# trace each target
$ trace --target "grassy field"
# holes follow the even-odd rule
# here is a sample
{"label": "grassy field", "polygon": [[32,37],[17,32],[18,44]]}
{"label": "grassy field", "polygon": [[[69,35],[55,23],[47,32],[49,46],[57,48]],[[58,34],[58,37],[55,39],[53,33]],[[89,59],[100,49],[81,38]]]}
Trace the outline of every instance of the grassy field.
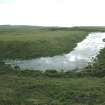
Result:
{"label": "grassy field", "polygon": [[105,78],[86,77],[73,77],[66,77],[64,78],[63,76],[59,77],[50,77],[44,73],[37,72],[33,71],[24,71],[6,70],[0,70],[0,105],[105,105]]}
{"label": "grassy field", "polygon": [[[0,105],[105,105],[105,63],[104,65],[105,59],[105,49],[103,49],[98,57],[98,58],[94,64],[84,69],[86,71],[82,71],[78,73],[72,72],[67,72],[47,71],[45,73],[38,71],[28,71],[12,70],[8,65],[4,65],[4,63],[0,61]],[[53,27],[49,28],[49,27],[16,26],[0,26],[0,59],[4,59],[8,58],[13,59],[29,59],[34,57],[35,58],[43,56],[52,56],[60,54],[67,53],[73,49],[76,45],[76,44],[82,40],[87,36],[89,32],[103,32],[105,31],[105,27],[83,27],[63,28]]]}
{"label": "grassy field", "polygon": [[75,27],[69,28],[61,27],[63,28],[57,27],[44,27],[26,26],[0,26],[0,59],[8,59],[6,58],[13,59],[27,59],[36,58],[44,56],[52,56],[67,53],[71,51],[76,46],[78,42],[82,41],[88,34],[90,32],[101,32],[105,31],[105,27]]}
{"label": "grassy field", "polygon": [[35,58],[43,56],[52,56],[67,53],[71,51],[77,44],[79,42],[85,38],[88,34],[88,32],[82,31],[74,31],[71,29],[65,30],[67,29],[61,29],[57,28],[56,30],[50,30],[54,28],[51,28],[37,27],[19,26],[2,26],[0,29],[0,58],[3,59],[8,59],[6,58],[15,59],[28,59]]}

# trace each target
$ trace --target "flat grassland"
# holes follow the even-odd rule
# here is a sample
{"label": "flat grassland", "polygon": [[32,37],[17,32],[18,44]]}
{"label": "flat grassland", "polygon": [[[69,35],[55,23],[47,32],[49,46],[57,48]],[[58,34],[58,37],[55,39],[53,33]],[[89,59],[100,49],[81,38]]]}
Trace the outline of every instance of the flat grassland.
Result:
{"label": "flat grassland", "polygon": [[52,28],[29,27],[21,26],[11,26],[5,27],[5,26],[0,28],[0,58],[3,59],[28,59],[41,57],[48,56],[52,56],[61,54],[68,53],[76,46],[78,42],[82,41],[88,34],[88,32],[82,31],[72,31],[74,30],[67,28],[69,29],[60,29],[58,28],[55,30]]}
{"label": "flat grassland", "polygon": [[40,73],[33,71],[17,71],[11,70],[7,71],[3,70],[5,71],[0,71],[0,105],[105,105],[105,78],[87,77],[72,78],[72,77],[67,78],[61,77],[50,77],[45,74],[47,73],[41,74]]}

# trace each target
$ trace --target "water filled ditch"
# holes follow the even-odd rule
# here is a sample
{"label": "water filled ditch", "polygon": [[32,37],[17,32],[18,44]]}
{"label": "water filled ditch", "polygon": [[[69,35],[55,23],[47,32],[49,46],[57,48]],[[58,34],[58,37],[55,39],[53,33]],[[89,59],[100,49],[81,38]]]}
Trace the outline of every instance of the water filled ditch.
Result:
{"label": "water filled ditch", "polygon": [[6,60],[5,62],[6,64],[10,64],[12,67],[16,67],[16,66],[20,68],[22,70],[43,70],[41,71],[48,70],[62,70],[67,71],[69,70],[80,69],[85,67],[89,64],[87,63],[91,63],[93,59],[94,58],[99,54],[100,50],[104,48],[105,46],[104,37],[105,39],[105,33],[97,32],[99,33],[90,33],[83,41],[79,42],[75,48],[74,49],[74,50],[67,54],[51,57],[42,57],[35,59],[34,58],[30,60]]}

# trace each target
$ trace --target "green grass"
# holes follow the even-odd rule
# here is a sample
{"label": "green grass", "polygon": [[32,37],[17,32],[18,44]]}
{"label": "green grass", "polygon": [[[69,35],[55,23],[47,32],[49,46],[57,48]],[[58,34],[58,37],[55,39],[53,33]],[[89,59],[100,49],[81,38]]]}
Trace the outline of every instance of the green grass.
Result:
{"label": "green grass", "polygon": [[59,30],[51,30],[52,28],[35,27],[17,26],[4,26],[3,28],[3,25],[0,29],[0,58],[3,59],[26,59],[37,58],[43,56],[52,56],[67,53],[71,51],[76,46],[78,42],[82,41],[88,34],[88,32],[82,31],[74,31],[70,29],[71,30],[64,30],[57,28]]}
{"label": "green grass", "polygon": [[4,65],[1,61],[0,70],[0,105],[105,105],[105,77],[103,78],[99,78],[90,76],[86,76],[82,77],[80,74],[79,76],[72,72],[66,72],[68,73],[53,71],[48,71],[44,72],[38,71],[32,71],[28,70],[24,71],[16,70],[12,70],[9,65]]}
{"label": "green grass", "polygon": [[6,70],[1,70],[0,73],[0,105],[105,105],[105,78],[95,78],[93,77],[77,78],[51,77],[46,76],[43,74],[38,74],[38,72],[30,71],[24,71]]}
{"label": "green grass", "polygon": [[94,61],[93,64],[92,64],[87,67],[86,68],[83,72],[84,73],[92,76],[99,77],[105,77],[105,48],[101,50],[100,53]]}
{"label": "green grass", "polygon": [[62,54],[67,53],[69,53],[75,46],[76,48],[77,43],[81,41],[87,36],[89,32],[97,32],[101,31],[101,32],[105,31],[105,27],[74,27],[70,28],[60,27],[43,27],[25,26],[0,26],[0,59],[28,59],[41,57],[46,56],[53,56]]}

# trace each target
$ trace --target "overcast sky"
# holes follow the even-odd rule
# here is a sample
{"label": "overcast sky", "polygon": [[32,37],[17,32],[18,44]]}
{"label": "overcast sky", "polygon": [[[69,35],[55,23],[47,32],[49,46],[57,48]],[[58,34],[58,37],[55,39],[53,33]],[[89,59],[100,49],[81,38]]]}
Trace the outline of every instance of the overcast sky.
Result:
{"label": "overcast sky", "polygon": [[21,25],[31,25],[50,26],[105,26],[105,0],[0,0],[0,22],[1,26],[2,24]]}

